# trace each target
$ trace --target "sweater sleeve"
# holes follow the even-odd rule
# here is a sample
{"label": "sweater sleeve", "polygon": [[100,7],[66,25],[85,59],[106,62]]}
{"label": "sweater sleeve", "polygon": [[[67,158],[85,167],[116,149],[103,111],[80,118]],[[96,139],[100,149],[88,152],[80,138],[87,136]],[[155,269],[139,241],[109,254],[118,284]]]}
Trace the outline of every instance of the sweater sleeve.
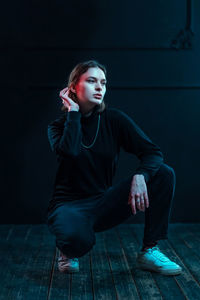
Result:
{"label": "sweater sleeve", "polygon": [[78,155],[80,152],[81,142],[82,138],[81,121],[80,123],[81,113],[78,111],[69,111],[71,112],[67,112],[63,115],[49,124],[48,126],[47,135],[48,133],[48,138],[51,148],[52,151],[56,153],[56,155],[67,156],[71,155],[74,156]]}
{"label": "sweater sleeve", "polygon": [[119,142],[121,147],[127,152],[132,153],[136,155],[140,161],[140,163],[138,167],[132,175],[139,174],[143,174],[146,182],[148,182],[156,173],[160,167],[164,160],[163,155],[159,146],[152,142],[151,140],[133,120],[125,113],[121,111],[116,109],[117,114],[118,134]]}

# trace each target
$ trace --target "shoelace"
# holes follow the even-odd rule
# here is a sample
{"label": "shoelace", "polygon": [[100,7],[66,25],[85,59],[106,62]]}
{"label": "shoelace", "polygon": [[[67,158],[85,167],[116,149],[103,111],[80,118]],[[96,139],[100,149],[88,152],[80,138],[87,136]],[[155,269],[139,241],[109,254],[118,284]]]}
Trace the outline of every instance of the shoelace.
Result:
{"label": "shoelace", "polygon": [[163,261],[168,262],[166,261],[170,261],[170,259],[161,252],[160,251],[159,247],[157,246],[155,246],[152,248],[147,249],[148,252],[153,252],[155,256]]}
{"label": "shoelace", "polygon": [[59,257],[58,260],[60,262],[66,262],[66,260],[71,260],[73,262],[78,262],[78,258],[67,258]]}
{"label": "shoelace", "polygon": [[72,258],[73,261],[78,262],[78,258]]}

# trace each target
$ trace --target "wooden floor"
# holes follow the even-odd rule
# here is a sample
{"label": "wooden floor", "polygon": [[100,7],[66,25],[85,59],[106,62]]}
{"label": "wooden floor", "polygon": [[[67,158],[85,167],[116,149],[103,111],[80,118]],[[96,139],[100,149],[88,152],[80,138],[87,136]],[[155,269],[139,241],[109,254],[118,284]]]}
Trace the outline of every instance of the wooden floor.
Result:
{"label": "wooden floor", "polygon": [[58,253],[55,246],[55,237],[49,232],[46,224],[38,225],[0,225],[0,299],[3,300],[35,300],[39,299],[44,300],[49,299],[53,300],[74,299],[100,299],[104,300],[115,299],[171,299],[176,300],[183,299],[196,300],[200,298],[200,224],[183,224],[178,223],[169,225],[168,240],[160,240],[158,244],[160,248],[168,257],[182,266],[183,270],[182,274],[174,276],[166,276],[153,272],[146,271],[136,268],[135,261],[137,253],[141,247],[143,234],[144,224],[122,224],[110,230],[100,233],[96,233],[96,243],[92,250],[84,256],[79,258],[80,266],[80,272],[72,274],[63,274],[58,271],[57,266]]}

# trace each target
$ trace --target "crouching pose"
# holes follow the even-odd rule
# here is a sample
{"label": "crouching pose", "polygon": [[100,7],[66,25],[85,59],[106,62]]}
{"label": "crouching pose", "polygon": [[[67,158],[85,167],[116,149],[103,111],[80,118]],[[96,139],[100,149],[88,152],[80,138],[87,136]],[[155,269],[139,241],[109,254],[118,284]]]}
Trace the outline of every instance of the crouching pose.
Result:
{"label": "crouching pose", "polygon": [[[118,225],[140,210],[145,212],[145,222],[143,244],[137,256],[137,264],[143,269],[156,271],[165,275],[176,275],[181,273],[181,267],[162,253],[157,244],[160,239],[167,239],[168,226],[171,207],[175,189],[176,177],[173,168],[163,162],[163,155],[160,149],[141,129],[128,115],[119,109],[108,107],[104,100],[106,89],[106,68],[96,61],[92,60],[77,64],[69,76],[68,86],[61,91],[59,96],[63,104],[61,115],[48,125],[48,137],[52,151],[56,154],[58,166],[52,196],[49,203],[47,217],[47,223],[50,231],[56,238],[56,246],[59,250],[58,267],[61,272],[79,272],[79,258],[91,250],[96,241],[94,232],[101,232]],[[129,176],[113,186],[112,182],[119,156],[120,148],[137,156],[140,161],[139,167]]]}

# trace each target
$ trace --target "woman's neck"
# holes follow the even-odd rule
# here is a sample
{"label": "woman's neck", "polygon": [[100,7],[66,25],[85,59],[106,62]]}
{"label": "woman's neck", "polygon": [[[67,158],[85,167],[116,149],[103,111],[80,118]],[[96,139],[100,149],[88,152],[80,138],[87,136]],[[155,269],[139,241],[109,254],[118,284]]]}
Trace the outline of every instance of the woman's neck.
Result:
{"label": "woman's neck", "polygon": [[92,110],[88,112],[83,114],[84,117],[87,117],[91,115],[93,110],[92,108]]}
{"label": "woman's neck", "polygon": [[85,117],[89,117],[93,112],[96,106],[93,107],[93,108],[87,111],[83,112],[82,113],[83,116]]}

